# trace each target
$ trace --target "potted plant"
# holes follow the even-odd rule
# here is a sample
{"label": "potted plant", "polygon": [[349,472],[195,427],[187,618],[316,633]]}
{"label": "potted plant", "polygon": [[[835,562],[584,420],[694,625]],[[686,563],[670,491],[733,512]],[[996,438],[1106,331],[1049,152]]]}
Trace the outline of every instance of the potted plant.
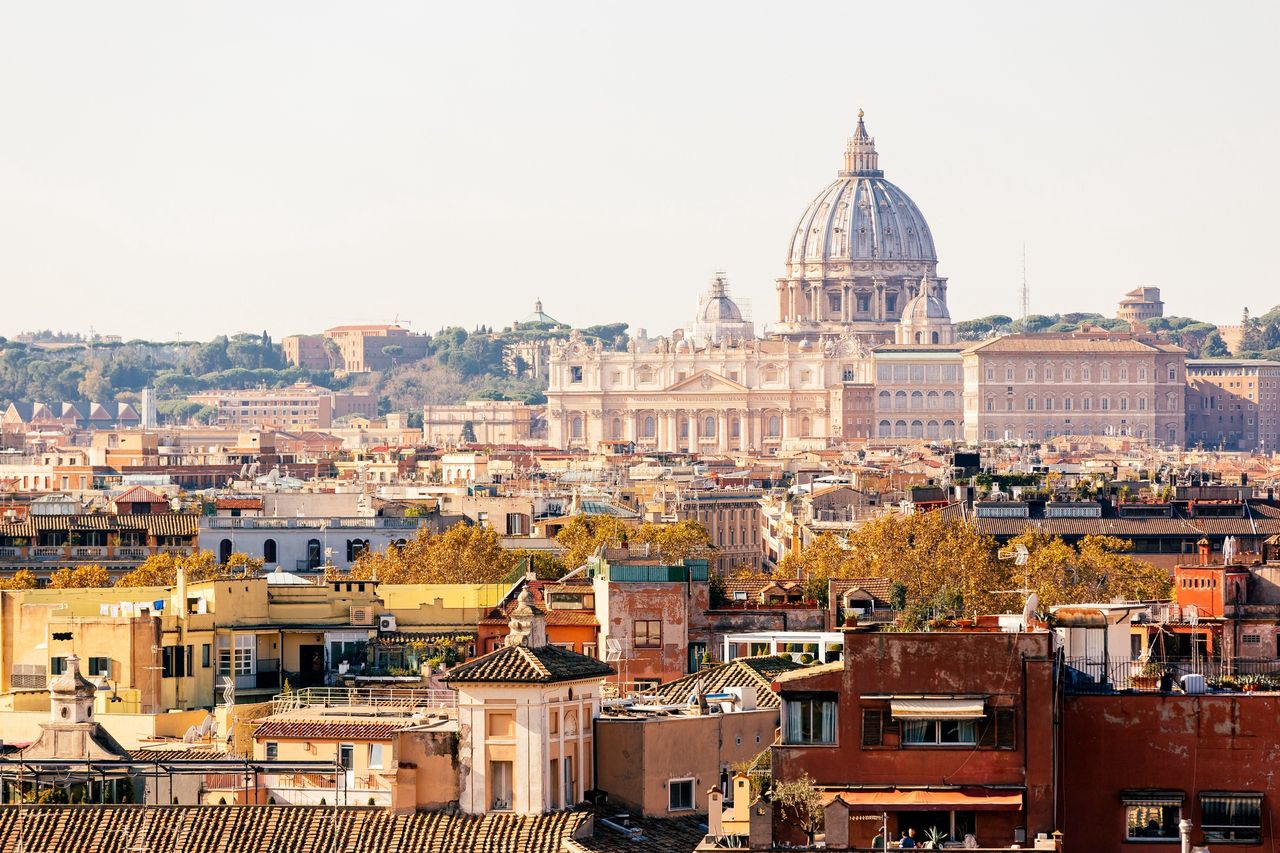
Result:
{"label": "potted plant", "polygon": [[1238,680],[1238,684],[1243,691],[1249,693],[1257,692],[1264,687],[1263,677],[1255,674],[1247,674],[1242,676]]}
{"label": "potted plant", "polygon": [[1164,669],[1157,661],[1149,660],[1142,664],[1132,676],[1130,682],[1134,690],[1154,690],[1159,686],[1159,682],[1164,673]]}

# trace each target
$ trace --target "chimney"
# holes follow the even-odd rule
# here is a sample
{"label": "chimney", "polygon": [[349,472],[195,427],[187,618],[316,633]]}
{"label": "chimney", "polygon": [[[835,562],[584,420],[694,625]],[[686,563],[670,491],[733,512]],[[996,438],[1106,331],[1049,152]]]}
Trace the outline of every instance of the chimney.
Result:
{"label": "chimney", "polygon": [[1210,563],[1210,544],[1207,538],[1202,537],[1197,543],[1199,559],[1199,565],[1207,567]]}

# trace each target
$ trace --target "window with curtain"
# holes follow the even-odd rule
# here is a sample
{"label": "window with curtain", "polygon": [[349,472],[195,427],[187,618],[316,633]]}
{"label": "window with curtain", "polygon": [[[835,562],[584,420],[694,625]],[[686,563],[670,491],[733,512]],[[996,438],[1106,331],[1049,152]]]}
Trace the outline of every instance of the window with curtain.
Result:
{"label": "window with curtain", "polygon": [[1183,796],[1181,792],[1134,792],[1123,795],[1126,814],[1126,840],[1179,840],[1178,826],[1181,819],[1181,807]]}
{"label": "window with curtain", "polygon": [[1230,842],[1260,844],[1262,840],[1262,793],[1251,793],[1206,792],[1201,794],[1201,822],[1206,842]]}
{"label": "window with curtain", "polygon": [[910,719],[903,721],[902,742],[907,745],[972,745],[977,743],[977,720],[933,719]]}
{"label": "window with curtain", "polygon": [[820,695],[803,695],[794,697],[788,697],[785,701],[785,744],[835,744],[836,709],[837,705],[835,697]]}

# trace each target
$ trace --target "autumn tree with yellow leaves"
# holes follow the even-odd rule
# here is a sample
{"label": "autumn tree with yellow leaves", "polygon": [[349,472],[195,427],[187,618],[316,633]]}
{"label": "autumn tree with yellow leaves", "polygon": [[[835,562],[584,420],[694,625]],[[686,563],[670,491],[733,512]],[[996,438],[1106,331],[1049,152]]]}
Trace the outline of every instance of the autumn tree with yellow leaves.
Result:
{"label": "autumn tree with yellow leaves", "polygon": [[831,534],[822,534],[801,552],[789,554],[779,566],[779,576],[804,580],[810,597],[825,602],[830,578],[882,577],[902,586],[907,602],[953,615],[1015,611],[1023,606],[1024,593],[1010,591],[1026,588],[1036,592],[1042,607],[1112,599],[1149,600],[1169,597],[1171,586],[1168,572],[1131,556],[1129,541],[1107,536],[1087,536],[1074,548],[1059,537],[1029,528],[1009,545],[1024,544],[1031,554],[1026,567],[998,557],[995,539],[979,532],[971,522],[932,511],[909,514],[887,513],[865,523],[842,540]]}
{"label": "autumn tree with yellow leaves", "polygon": [[0,590],[19,590],[34,589],[38,586],[36,576],[29,569],[21,569],[6,578],[0,578]]}
{"label": "autumn tree with yellow leaves", "polygon": [[231,554],[225,564],[219,564],[212,551],[200,551],[190,555],[166,553],[152,555],[135,569],[120,578],[115,585],[121,587],[172,586],[177,583],[177,569],[183,568],[188,583],[244,578],[257,576],[264,564],[262,559],[239,553]]}
{"label": "autumn tree with yellow leaves", "polygon": [[96,588],[111,586],[110,577],[106,569],[99,565],[93,564],[88,564],[73,568],[65,567],[55,572],[50,576],[49,587],[57,589]]}
{"label": "autumn tree with yellow leaves", "polygon": [[567,569],[571,571],[585,564],[587,559],[602,547],[618,547],[627,541],[628,532],[623,522],[615,516],[579,514],[570,518],[557,534],[555,538],[558,545],[563,549],[560,559]]}
{"label": "autumn tree with yellow leaves", "polygon": [[650,544],[653,555],[673,564],[688,559],[707,559],[712,549],[708,530],[700,523],[690,518],[672,523],[644,523],[631,535],[631,540]]}
{"label": "autumn tree with yellow leaves", "polygon": [[420,528],[416,537],[402,546],[389,548],[380,552],[365,552],[353,565],[349,574],[353,579],[376,579],[380,582],[392,584],[459,583],[497,583],[508,577],[517,566],[520,558],[514,553],[503,548],[500,535],[491,527],[473,526],[461,521],[438,535],[425,528]]}

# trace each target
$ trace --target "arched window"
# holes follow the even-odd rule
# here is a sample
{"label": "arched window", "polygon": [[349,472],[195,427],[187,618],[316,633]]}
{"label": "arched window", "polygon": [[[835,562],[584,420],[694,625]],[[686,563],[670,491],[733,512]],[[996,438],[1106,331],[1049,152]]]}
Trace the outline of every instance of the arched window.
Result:
{"label": "arched window", "polygon": [[942,402],[943,408],[948,409],[954,408],[956,405],[956,396],[954,392],[950,391],[945,391],[942,396]]}
{"label": "arched window", "polygon": [[712,437],[716,435],[716,424],[714,416],[707,416],[704,420],[703,436]]}
{"label": "arched window", "polygon": [[948,419],[943,421],[942,430],[943,439],[956,439],[956,423],[952,420]]}
{"label": "arched window", "polygon": [[320,567],[322,564],[323,554],[320,540],[314,538],[307,541],[307,566],[312,569]]}
{"label": "arched window", "polygon": [[689,421],[682,418],[679,423],[679,436],[682,438],[688,438],[689,434]]}
{"label": "arched window", "polygon": [[990,441],[994,441],[996,438],[996,434],[994,426],[988,425],[985,431],[985,440]]}
{"label": "arched window", "polygon": [[878,397],[879,407],[881,411],[888,411],[891,407],[891,402],[892,396],[890,392],[886,390],[879,391]]}
{"label": "arched window", "polygon": [[918,420],[912,420],[910,428],[910,433],[912,438],[924,438],[924,425],[922,421]]}
{"label": "arched window", "polygon": [[268,537],[263,544],[263,558],[265,563],[269,564],[273,564],[277,563],[277,541]]}
{"label": "arched window", "polygon": [[916,331],[915,336],[915,343],[919,344],[923,343],[923,332]]}
{"label": "arched window", "polygon": [[810,420],[807,416],[802,418],[801,423],[801,436],[810,436],[811,424]]}
{"label": "arched window", "polygon": [[219,546],[219,563],[223,565],[227,563],[232,553],[232,543],[230,539],[222,539]]}
{"label": "arched window", "polygon": [[924,395],[919,391],[913,391],[911,394],[910,401],[911,409],[916,410],[924,409]]}
{"label": "arched window", "polygon": [[935,391],[929,391],[926,396],[926,409],[937,409],[940,402],[940,395]]}
{"label": "arched window", "polygon": [[878,437],[883,438],[888,438],[892,436],[892,426],[889,420],[880,420],[878,427]]}
{"label": "arched window", "polygon": [[767,422],[767,429],[769,437],[777,437],[780,435],[781,427],[780,417],[777,415],[770,415]]}
{"label": "arched window", "polygon": [[643,436],[647,438],[654,438],[656,434],[656,422],[654,417],[651,415],[645,417],[643,424]]}
{"label": "arched window", "polygon": [[906,438],[908,435],[908,431],[907,422],[904,420],[897,420],[894,425],[894,436],[898,438]]}
{"label": "arched window", "polygon": [[931,344],[940,344],[940,337],[939,332],[935,331],[931,333]]}
{"label": "arched window", "polygon": [[583,419],[579,416],[574,416],[571,420],[571,437],[575,439],[581,439],[583,436]]}
{"label": "arched window", "polygon": [[907,407],[907,395],[905,391],[898,391],[895,395],[895,410],[905,410]]}
{"label": "arched window", "polygon": [[732,418],[730,423],[731,437],[736,438],[740,437],[741,433],[741,421],[736,417]]}
{"label": "arched window", "polygon": [[621,438],[623,433],[622,421],[619,417],[612,420],[612,437],[617,438]]}
{"label": "arched window", "polygon": [[926,425],[926,437],[932,439],[938,439],[940,436],[940,429],[938,421],[934,420],[929,420]]}

